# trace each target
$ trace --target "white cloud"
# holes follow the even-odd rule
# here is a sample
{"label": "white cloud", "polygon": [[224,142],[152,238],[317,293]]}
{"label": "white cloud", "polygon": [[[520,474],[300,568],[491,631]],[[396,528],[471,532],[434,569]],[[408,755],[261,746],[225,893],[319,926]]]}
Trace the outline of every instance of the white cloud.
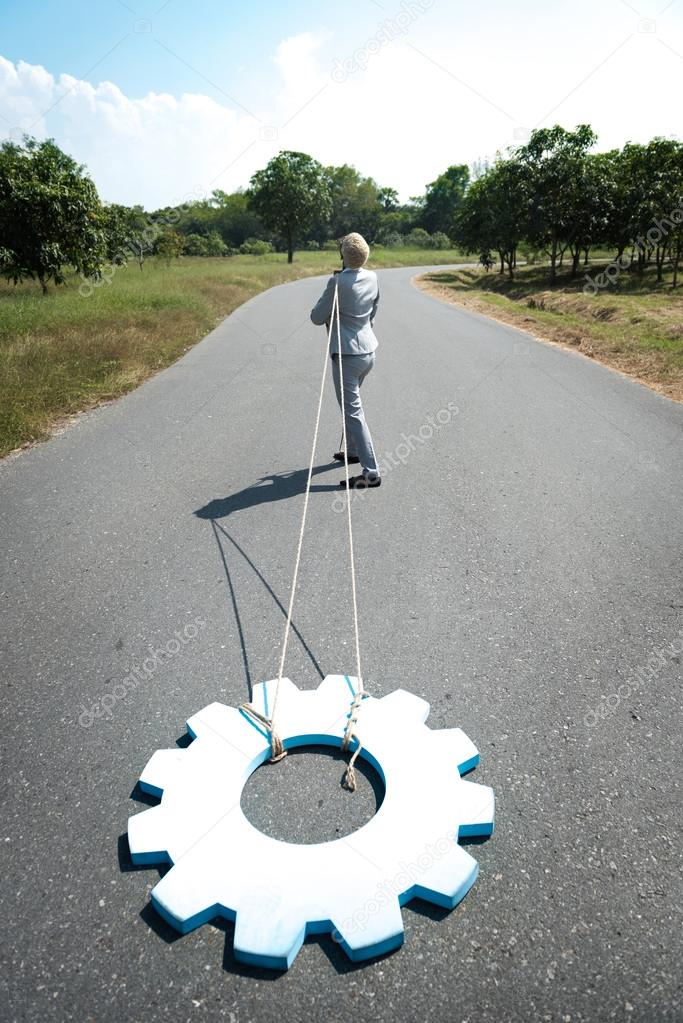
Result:
{"label": "white cloud", "polygon": [[278,98],[280,108],[290,116],[310,99],[321,86],[322,73],[316,55],[326,40],[325,35],[306,32],[285,39],[278,46],[272,62],[278,67],[282,81],[282,88]]}
{"label": "white cloud", "polygon": [[63,73],[57,80],[44,69],[21,62],[15,66],[0,56],[0,110],[3,114],[2,135],[19,138],[24,131],[39,137],[54,136],[59,145],[87,167],[104,199],[132,204],[140,202],[150,208],[177,202],[194,190],[209,192],[216,187],[235,187],[246,182],[256,166],[236,164],[233,173],[222,171],[259,136],[257,120],[205,95],[186,93],[177,98],[169,94],[150,93],[139,99],[130,99],[112,82],[102,82],[96,86]]}

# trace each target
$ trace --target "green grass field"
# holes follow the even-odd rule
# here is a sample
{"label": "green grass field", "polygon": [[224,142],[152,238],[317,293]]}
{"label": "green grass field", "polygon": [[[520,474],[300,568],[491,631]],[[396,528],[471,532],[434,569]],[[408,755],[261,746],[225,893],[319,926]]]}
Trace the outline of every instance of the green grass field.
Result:
{"label": "green grass field", "polygon": [[[0,284],[0,456],[28,443],[45,438],[62,418],[128,392],[151,374],[173,362],[235,308],[255,294],[270,287],[299,277],[329,273],[341,265],[335,251],[299,252],[290,266],[284,254],[209,259],[184,257],[167,265],[149,259],[141,272],[136,264],[118,269],[110,283],[103,282],[87,296],[79,295],[80,279],[73,276],[43,297],[37,284]],[[370,267],[441,264],[462,261],[463,257],[454,250],[392,249],[373,248]]]}
{"label": "green grass field", "polygon": [[633,377],[676,400],[683,400],[683,286],[672,291],[670,274],[660,286],[653,269],[642,275],[621,273],[616,287],[608,287],[593,296],[583,294],[586,268],[592,277],[605,267],[593,259],[590,266],[582,269],[578,280],[572,280],[567,272],[561,272],[555,287],[548,287],[548,267],[538,265],[519,268],[513,281],[495,271],[485,272],[479,267],[456,271],[444,271],[426,275],[421,282],[432,294],[520,327],[534,335],[569,346]]}

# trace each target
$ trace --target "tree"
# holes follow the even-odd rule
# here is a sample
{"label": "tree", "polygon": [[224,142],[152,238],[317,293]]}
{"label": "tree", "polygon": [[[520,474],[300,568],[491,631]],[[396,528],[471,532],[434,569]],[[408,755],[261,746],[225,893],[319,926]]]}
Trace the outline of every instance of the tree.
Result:
{"label": "tree", "polygon": [[395,210],[381,214],[376,236],[376,241],[382,244],[388,244],[385,238],[396,234],[407,235],[418,223],[416,209],[411,205],[404,205]]}
{"label": "tree", "polygon": [[[321,241],[325,237],[330,236],[337,239],[353,231],[359,232],[371,243],[376,240],[378,230],[383,213],[383,208],[380,198],[381,191],[372,177],[364,177],[352,166],[346,164],[338,167],[330,166],[325,168],[329,186],[332,210],[328,218],[318,217],[317,240]],[[387,205],[391,207],[393,201],[391,195],[385,194],[384,200]]]}
{"label": "tree", "polygon": [[468,253],[478,252],[480,261],[487,271],[493,263],[491,253],[496,250],[495,211],[491,199],[491,190],[487,175],[475,180],[470,186],[463,202],[459,207],[453,227],[453,237],[457,245]]}
{"label": "tree", "polygon": [[251,179],[248,195],[248,204],[258,215],[266,226],[283,237],[287,245],[288,263],[293,261],[294,244],[296,239],[300,239],[316,217],[324,219],[330,215],[332,208],[329,186],[323,166],[307,154],[291,151],[282,151],[268,163],[265,168],[255,173]]}
{"label": "tree", "polygon": [[109,263],[115,265],[124,265],[127,261],[130,254],[130,247],[128,243],[130,231],[130,221],[132,210],[128,207],[117,204],[107,204],[102,211],[102,223],[104,231],[104,246],[106,257]]}
{"label": "tree", "polygon": [[237,248],[248,238],[255,238],[271,240],[270,234],[266,230],[258,214],[249,207],[247,193],[239,188],[236,192],[228,193],[221,190],[214,190],[210,202],[211,211],[210,220],[211,226],[217,230],[227,245]]}
{"label": "tree", "polygon": [[452,165],[434,181],[427,185],[420,223],[430,234],[439,231],[450,235],[453,229],[454,220],[459,206],[463,199],[469,182],[469,168],[465,165]]}
{"label": "tree", "polygon": [[154,215],[147,214],[142,206],[138,205],[128,209],[126,218],[127,244],[128,250],[135,258],[142,272],[146,256],[154,251],[156,242],[163,229],[154,220]]}
{"label": "tree", "polygon": [[629,183],[628,193],[632,235],[631,241],[638,249],[638,266],[641,272],[654,256],[658,283],[662,283],[665,260],[675,248],[676,226],[669,215],[679,204],[681,193],[681,177],[683,161],[683,146],[677,140],[656,137],[646,145],[627,144],[622,152]]}
{"label": "tree", "polygon": [[488,269],[492,264],[491,252],[497,252],[500,262],[500,273],[504,273],[507,266],[509,277],[513,279],[518,245],[525,236],[528,226],[528,188],[524,166],[513,158],[498,161],[472,183],[458,209],[453,228],[455,241],[468,252],[479,252],[481,263]]}
{"label": "tree", "polygon": [[169,265],[172,258],[179,258],[182,253],[184,245],[184,240],[183,236],[172,228],[165,228],[160,234],[155,245],[155,255],[163,262]]}
{"label": "tree", "polygon": [[681,201],[683,197],[683,144],[671,139],[656,138],[646,145],[627,143],[622,150],[598,155],[595,159],[603,164],[602,217],[600,241],[616,248],[616,261],[623,267],[628,267],[629,259],[623,255],[630,247],[630,264],[642,273],[654,258],[658,281],[662,282],[665,263],[669,259],[672,264],[675,288],[681,251],[681,225],[679,221]]}
{"label": "tree", "polygon": [[566,239],[572,258],[572,278],[577,276],[582,253],[587,257],[591,246],[597,243],[604,234],[609,203],[611,162],[602,154],[587,154],[584,160],[579,162],[572,188],[566,196]]}
{"label": "tree", "polygon": [[555,283],[558,261],[569,244],[575,212],[582,201],[582,191],[587,153],[598,139],[589,125],[579,125],[573,133],[557,125],[551,128],[533,130],[528,143],[514,151],[514,159],[520,162],[524,169],[524,176],[529,185],[529,219],[528,240],[545,250],[550,260],[550,282]]}
{"label": "tree", "polygon": [[398,192],[393,188],[385,186],[379,189],[377,195],[377,199],[384,213],[388,213],[396,211],[399,207]]}
{"label": "tree", "polygon": [[62,267],[67,263],[86,276],[99,275],[105,256],[105,238],[102,207],[94,183],[86,175],[83,167],[59,149],[51,138],[42,142],[25,135],[22,145],[5,141],[0,147],[0,272],[16,284],[25,278],[38,279],[44,295],[51,279],[57,284],[65,282]]}

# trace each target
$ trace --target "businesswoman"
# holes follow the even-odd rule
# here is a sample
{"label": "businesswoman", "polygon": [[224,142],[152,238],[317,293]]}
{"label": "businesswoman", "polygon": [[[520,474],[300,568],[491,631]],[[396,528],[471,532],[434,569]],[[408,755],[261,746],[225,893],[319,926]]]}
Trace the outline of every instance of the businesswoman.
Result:
{"label": "businesswoman", "polygon": [[[376,273],[365,268],[370,248],[359,233],[350,233],[341,240],[340,251],[344,266],[330,278],[321,297],[311,312],[311,319],[314,324],[329,326],[332,315],[335,287],[339,287],[339,320],[341,336],[342,370],[348,458],[349,463],[360,463],[362,474],[350,478],[350,486],[356,488],[368,488],[381,486],[381,479],[370,432],[366,422],[360,394],[361,385],[374,366],[378,342],[373,330],[373,324],[379,302],[379,291]],[[335,314],[330,335],[330,352],[335,389],[341,409],[339,346],[337,318]],[[336,460],[345,461],[341,450],[333,455]],[[347,482],[343,479],[339,485],[345,487]]]}

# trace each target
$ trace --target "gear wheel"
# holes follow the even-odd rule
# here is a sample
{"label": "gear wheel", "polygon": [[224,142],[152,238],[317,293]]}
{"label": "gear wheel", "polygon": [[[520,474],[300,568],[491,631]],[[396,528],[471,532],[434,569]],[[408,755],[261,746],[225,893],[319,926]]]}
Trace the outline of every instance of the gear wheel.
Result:
{"label": "gear wheel", "polygon": [[[364,697],[359,717],[364,756],[372,763],[385,784],[385,797],[376,815],[355,833],[334,841],[311,845],[285,844],[258,831],[243,814],[239,801],[247,779],[270,755],[269,734],[239,709],[214,702],[192,717],[186,726],[193,740],[187,748],[156,751],[140,777],[141,790],[161,798],[160,804],[130,818],[127,829],[134,864],[172,863],[172,867],[152,890],[152,903],[162,917],[183,934],[220,915],[235,921],[234,954],[241,962],[283,970],[290,966],[307,934],[330,932],[352,960],[358,961],[390,951],[403,943],[403,927],[400,907],[416,896],[450,910],[462,899],[476,878],[479,864],[457,844],[459,838],[492,834],[495,797],[491,788],[462,780],[460,775],[477,765],[480,754],[460,728],[432,730],[424,724],[430,704],[401,688],[382,698]],[[315,744],[340,746],[355,691],[355,678],[331,674],[313,691],[301,691],[288,679],[281,679],[277,708],[277,729],[285,748]],[[267,716],[275,694],[276,680],[255,685],[252,705]]]}

